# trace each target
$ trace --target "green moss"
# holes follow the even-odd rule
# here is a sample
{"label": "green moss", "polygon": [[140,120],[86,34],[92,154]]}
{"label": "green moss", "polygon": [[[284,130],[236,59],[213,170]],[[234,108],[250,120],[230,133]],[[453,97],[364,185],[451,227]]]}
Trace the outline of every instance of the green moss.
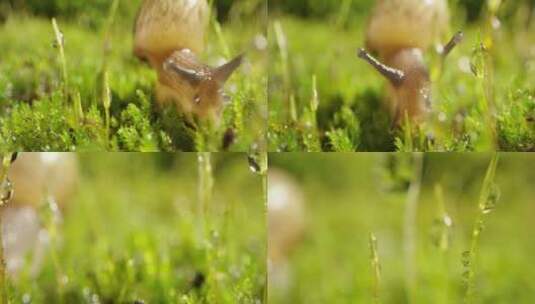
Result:
{"label": "green moss", "polygon": [[[10,15],[6,23],[0,26],[0,83],[0,126],[1,132],[0,150],[113,150],[146,151],[170,150],[193,151],[197,148],[215,150],[222,149],[223,133],[231,127],[235,132],[235,139],[228,149],[232,151],[248,151],[252,145],[264,142],[266,91],[265,54],[260,50],[251,50],[247,55],[247,62],[230,80],[225,89],[230,97],[221,124],[209,134],[203,133],[204,125],[193,127],[174,108],[158,109],[152,92],[156,77],[154,72],[132,56],[132,41],[131,26],[123,23],[133,18],[132,13],[119,13],[111,30],[110,49],[105,58],[103,54],[103,35],[67,18],[58,18],[59,29],[63,32],[67,74],[68,94],[61,93],[63,89],[62,69],[50,20],[14,14]],[[260,19],[251,21],[249,27],[243,27],[240,20],[229,19],[224,25],[220,39],[210,36],[206,54],[202,56],[209,64],[216,65],[222,58],[222,42],[228,45],[232,54],[244,51],[255,35],[262,34],[261,27],[264,21]],[[103,99],[104,94],[102,73],[104,58],[106,62],[107,79],[106,84],[110,93],[110,130],[107,131]],[[76,123],[79,113],[75,101],[78,93],[85,121]],[[201,137],[205,145],[194,145],[195,141]],[[128,3],[130,9],[138,8],[134,3]],[[104,17],[107,9],[99,12]]]}
{"label": "green moss", "polygon": [[[34,276],[32,255],[26,257],[26,265],[15,280],[10,281],[9,295],[13,302],[20,302],[29,297],[33,303],[81,303],[98,301],[102,303],[217,303],[259,303],[264,296],[266,265],[265,217],[261,178],[249,171],[246,154],[213,154],[214,169],[216,173],[214,187],[218,198],[207,203],[206,211],[202,216],[198,210],[197,185],[196,162],[198,156],[194,153],[79,153],[80,185],[69,200],[56,234],[50,239],[43,256],[41,269]],[[38,212],[45,224],[54,212],[43,202]],[[199,229],[202,222],[208,222],[212,238],[204,242]],[[207,280],[195,279],[201,276]]]}
{"label": "green moss", "polygon": [[[532,71],[535,61],[528,51],[530,43],[535,41],[534,33],[522,23],[504,22],[502,29],[496,33],[494,49],[482,52],[479,25],[454,24],[465,32],[465,40],[448,57],[440,78],[432,83],[432,111],[425,124],[414,126],[409,130],[394,127],[389,113],[388,96],[385,80],[365,63],[357,58],[356,50],[364,45],[365,18],[355,17],[353,26],[341,27],[331,20],[301,19],[294,16],[274,16],[269,29],[272,33],[270,43],[271,55],[269,97],[269,146],[272,151],[280,150],[303,151],[310,150],[303,139],[308,131],[304,126],[294,124],[306,119],[308,105],[311,98],[311,78],[316,75],[320,105],[316,114],[318,129],[314,131],[321,140],[323,151],[337,151],[340,144],[345,151],[352,146],[359,151],[485,151],[491,150],[516,151],[533,150],[533,106],[535,75]],[[433,72],[439,67],[437,55],[428,49],[425,59]],[[281,52],[280,36],[286,41]],[[275,24],[280,24],[280,31],[275,32]],[[284,132],[288,126],[293,126],[291,132]],[[453,9],[452,16],[462,11]],[[288,53],[287,60],[280,55]],[[292,111],[296,113],[297,118],[291,116]],[[295,110],[291,108],[292,102],[296,105]],[[486,96],[491,88],[492,96]],[[474,68],[479,73],[473,74]]]}

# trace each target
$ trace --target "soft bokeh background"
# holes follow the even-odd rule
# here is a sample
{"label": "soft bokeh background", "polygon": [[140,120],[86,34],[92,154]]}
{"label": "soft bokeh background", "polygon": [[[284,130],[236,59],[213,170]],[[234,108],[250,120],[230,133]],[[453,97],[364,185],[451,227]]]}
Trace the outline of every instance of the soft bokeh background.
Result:
{"label": "soft bokeh background", "polygon": [[[157,110],[154,106],[153,86],[157,78],[152,70],[133,56],[132,43],[132,31],[135,17],[141,0],[119,1],[115,17],[109,18],[113,1],[103,0],[88,1],[54,0],[46,1],[24,0],[0,0],[0,115],[0,145],[6,150],[59,151],[76,150],[183,151],[248,151],[250,146],[262,142],[265,131],[267,71],[266,2],[255,0],[223,1],[211,1],[213,17],[209,25],[205,53],[199,54],[203,62],[216,66],[243,52],[247,54],[245,63],[225,87],[231,102],[226,108],[221,126],[209,134],[186,124],[183,117],[173,109]],[[72,96],[68,99],[61,95],[62,78],[61,73],[62,67],[51,21],[54,16],[64,37],[67,74]],[[112,98],[110,139],[106,138],[102,92],[102,73],[106,61]],[[82,123],[76,121],[77,113],[73,105],[77,92],[80,93],[82,107],[85,117]],[[224,144],[224,134],[227,130],[234,135],[230,144]],[[104,43],[107,34],[109,42]]]}
{"label": "soft bokeh background", "polygon": [[[370,263],[369,232],[375,233],[378,241],[378,251],[381,268],[380,297],[381,303],[408,303],[404,278],[405,270],[403,248],[404,215],[407,185],[399,177],[407,174],[402,163],[411,157],[407,154],[307,154],[287,153],[270,155],[270,168],[282,168],[294,176],[299,182],[306,197],[306,217],[307,229],[302,241],[289,257],[293,279],[287,296],[270,299],[270,303],[373,303],[372,290],[372,269]],[[478,210],[479,193],[486,170],[492,155],[480,153],[470,154],[425,154],[421,198],[418,204],[416,227],[417,235],[416,258],[418,303],[462,303],[463,275],[462,252],[470,249],[470,238]],[[531,266],[535,248],[533,233],[533,216],[535,212],[535,154],[500,154],[496,178],[501,194],[496,208],[486,219],[475,264],[475,303],[531,303],[535,287],[532,278],[535,274]],[[434,188],[438,184],[443,188],[445,208],[453,223],[449,233],[450,246],[442,252],[437,246],[437,221],[440,217],[439,206]]]}
{"label": "soft bokeh background", "polygon": [[[261,177],[250,171],[246,155],[238,153],[218,154],[212,155],[215,182],[212,200],[207,204],[206,217],[201,216],[198,187],[197,153],[170,154],[162,153],[79,153],[80,178],[77,192],[67,204],[62,225],[57,226],[58,236],[50,240],[50,250],[46,253],[42,270],[33,278],[28,267],[17,279],[10,282],[10,295],[14,303],[204,303],[254,303],[264,298],[266,247],[264,208]],[[50,212],[43,201],[39,210],[45,224]],[[206,224],[210,231],[210,238],[206,242],[202,228]],[[24,191],[19,188],[14,184],[15,191]]]}
{"label": "soft bokeh background", "polygon": [[[411,150],[484,151],[492,150],[515,151],[534,151],[535,125],[532,118],[535,114],[535,12],[534,0],[510,1],[459,0],[449,2],[451,21],[450,35],[459,30],[466,32],[464,42],[449,55],[441,78],[433,83],[433,112],[427,124],[422,127],[423,139],[408,140],[398,132],[391,130],[391,119],[384,106],[385,92],[385,80],[365,62],[357,58],[356,50],[364,45],[366,26],[374,1],[370,0],[352,0],[332,1],[310,0],[286,1],[272,0],[270,4],[269,46],[271,57],[269,91],[269,135],[270,151],[379,151]],[[470,66],[481,69],[481,53],[474,52],[486,34],[484,28],[491,22],[496,27],[492,32],[494,42],[490,57],[494,67],[492,87],[495,93],[496,114],[492,114],[496,121],[497,137],[491,138],[489,123],[484,122],[486,115],[480,104],[483,97],[481,80],[474,76]],[[440,69],[434,50],[427,50],[425,58],[433,75]],[[316,76],[319,110],[311,110],[314,96],[313,76]],[[495,17],[490,17],[487,3],[502,3]],[[445,44],[451,36],[441,38]],[[432,133],[433,140],[424,139]]]}
{"label": "soft bokeh background", "polygon": [[[341,9],[345,7],[349,15],[353,17],[365,15],[367,10],[372,6],[375,0],[344,0],[336,2],[332,1],[314,0],[295,0],[291,1],[277,0],[270,0],[270,10],[273,12],[282,12],[298,16],[310,18],[323,18],[336,17]],[[465,17],[469,21],[473,21],[481,16],[486,0],[450,0],[450,4],[458,6],[463,9]],[[525,4],[535,5],[534,0],[521,0],[517,1],[503,1],[506,6],[505,12],[510,16],[517,9]]]}
{"label": "soft bokeh background", "polygon": [[[4,19],[9,11],[24,11],[36,15],[46,17],[64,16],[81,24],[93,27],[101,26],[107,16],[103,14],[109,7],[111,1],[107,0],[94,0],[89,2],[81,0],[48,0],[44,1],[38,0],[2,0],[1,2]],[[264,3],[258,0],[243,1],[227,0],[213,0],[208,2],[213,4],[217,11],[218,19],[224,21],[239,13],[250,12]],[[128,1],[121,1],[129,4],[120,6],[118,12],[121,18],[127,19],[134,16],[142,0],[130,0]]]}

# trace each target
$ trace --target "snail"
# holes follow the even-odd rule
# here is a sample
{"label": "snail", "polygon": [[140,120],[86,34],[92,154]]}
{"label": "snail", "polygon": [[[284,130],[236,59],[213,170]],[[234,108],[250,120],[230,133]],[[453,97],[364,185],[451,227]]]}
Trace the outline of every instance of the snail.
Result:
{"label": "snail", "polygon": [[[429,72],[424,59],[424,52],[445,34],[449,26],[449,12],[446,0],[377,0],[367,27],[366,36],[366,45],[368,50],[378,55],[379,59],[375,58],[364,49],[358,49],[358,56],[366,61],[382,74],[389,82],[389,106],[394,125],[400,125],[406,117],[417,123],[423,121],[430,110],[430,90],[431,82]],[[462,40],[463,34],[459,31],[442,50],[441,54],[443,58]]]}
{"label": "snail", "polygon": [[267,204],[268,212],[268,275],[270,294],[280,295],[286,292],[291,284],[291,274],[287,260],[289,255],[297,246],[303,237],[305,229],[305,213],[304,196],[302,191],[296,181],[284,171],[270,168],[268,174],[268,200]]}
{"label": "snail", "polygon": [[60,216],[62,211],[66,209],[68,204],[76,190],[78,178],[78,164],[76,155],[68,153],[21,153],[10,169],[8,175],[14,189],[12,198],[0,213],[7,271],[12,277],[16,277],[24,267],[27,255],[31,257],[31,263],[30,272],[35,275],[39,270],[47,247],[48,237],[48,232],[43,226],[38,210],[44,204],[48,204],[55,216]]}
{"label": "snail", "polygon": [[179,111],[189,118],[193,116],[218,122],[223,108],[224,101],[223,86],[233,73],[241,64],[243,60],[243,55],[238,56],[222,66],[214,68],[202,63],[198,56],[204,51],[206,30],[209,19],[209,8],[206,0],[144,0],[137,15],[134,30],[134,55],[147,62],[157,72],[156,98],[159,105],[174,104]]}

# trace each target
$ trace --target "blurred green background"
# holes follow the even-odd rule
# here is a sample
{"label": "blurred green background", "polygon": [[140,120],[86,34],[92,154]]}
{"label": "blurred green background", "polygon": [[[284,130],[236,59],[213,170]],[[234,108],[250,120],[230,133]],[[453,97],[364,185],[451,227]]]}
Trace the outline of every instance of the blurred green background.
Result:
{"label": "blurred green background", "polygon": [[[23,303],[22,298],[32,303],[257,303],[263,300],[265,284],[265,255],[266,245],[264,208],[261,177],[250,171],[246,155],[238,153],[221,153],[212,155],[213,173],[215,180],[212,199],[207,205],[205,216],[201,215],[198,187],[197,153],[168,154],[164,153],[78,153],[80,172],[79,190],[68,203],[63,224],[58,227],[58,236],[50,241],[50,249],[46,254],[43,269],[35,279],[28,268],[18,280],[10,281],[10,293],[13,303]],[[44,206],[40,210],[44,219],[50,211]],[[209,238],[205,238],[203,228],[206,223]]]}
{"label": "blurred green background", "polygon": [[[374,0],[347,0],[335,1],[313,0],[293,0],[289,1],[281,0],[270,0],[269,5],[271,14],[284,13],[290,14],[307,18],[321,18],[332,17],[339,14],[340,10],[347,10],[347,14],[353,18],[363,17],[376,1]],[[481,16],[486,0],[449,0],[449,4],[461,7],[465,10],[466,19],[470,21],[474,21]],[[531,0],[517,0],[515,1],[502,1],[506,7],[503,12],[509,15],[524,4],[535,5],[535,1]]]}
{"label": "blurred green background", "polygon": [[[5,16],[11,11],[26,12],[39,16],[51,18],[51,17],[64,16],[83,24],[93,27],[101,25],[105,20],[106,14],[102,14],[109,9],[111,0],[92,0],[90,1],[80,0],[2,0],[0,1],[1,15]],[[228,19],[230,15],[239,11],[247,10],[250,12],[264,5],[264,0],[237,1],[233,0],[217,0],[211,1],[216,8],[219,21],[224,21]],[[118,11],[119,16],[123,18],[132,18],[135,14],[142,0],[120,1],[129,5],[120,5]]]}
{"label": "blurred green background", "polygon": [[[407,191],[407,169],[405,163],[412,158],[410,154],[351,153],[270,154],[270,168],[283,168],[298,180],[306,198],[306,229],[304,237],[289,257],[290,268],[292,273],[289,293],[279,298],[271,298],[271,303],[373,303],[372,274],[368,236],[372,231],[377,237],[381,272],[380,289],[380,303],[408,303],[404,279],[406,267],[404,261],[404,221]],[[462,303],[463,297],[462,252],[469,249],[472,232],[478,210],[478,201],[483,179],[492,155],[483,153],[429,153],[424,156],[423,183],[414,226],[416,238],[417,299],[414,303]],[[533,233],[533,216],[535,212],[535,154],[500,153],[496,181],[501,193],[496,209],[487,216],[474,265],[475,271],[475,303],[532,303],[535,291],[534,272],[532,265],[535,248]],[[454,223],[448,230],[449,245],[444,251],[437,246],[437,223],[441,218],[438,200],[434,190],[436,184],[442,186],[445,209]]]}

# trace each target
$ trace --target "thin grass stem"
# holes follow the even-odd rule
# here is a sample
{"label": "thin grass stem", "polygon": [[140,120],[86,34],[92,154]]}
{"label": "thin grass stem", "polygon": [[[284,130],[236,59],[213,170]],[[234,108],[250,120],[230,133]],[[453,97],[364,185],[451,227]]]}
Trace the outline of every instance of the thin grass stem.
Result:
{"label": "thin grass stem", "polygon": [[102,92],[102,97],[103,106],[105,114],[105,128],[107,145],[109,146],[110,138],[110,112],[111,104],[112,100],[110,87],[109,84],[109,76],[107,71],[106,69],[103,73]]}
{"label": "thin grass stem", "polygon": [[273,22],[273,27],[277,44],[279,50],[279,54],[281,62],[282,74],[283,79],[284,89],[287,95],[288,109],[289,121],[295,123],[297,120],[297,113],[295,97],[291,88],[291,83],[289,63],[288,41],[281,24],[279,20]]}
{"label": "thin grass stem", "polygon": [[370,258],[370,262],[372,273],[372,291],[374,302],[376,304],[381,304],[380,297],[380,262],[378,252],[378,244],[377,239],[374,233],[370,233],[369,238]]}
{"label": "thin grass stem", "polygon": [[6,263],[4,255],[3,240],[2,224],[1,219],[1,214],[2,210],[11,198],[12,192],[12,186],[8,178],[8,171],[11,164],[12,158],[12,153],[6,153],[1,155],[2,159],[2,163],[0,169],[0,213],[0,304],[7,304],[9,299],[8,294],[8,286],[6,268]]}
{"label": "thin grass stem", "polygon": [[434,188],[436,203],[437,201],[437,215],[433,225],[434,230],[433,231],[434,243],[439,252],[439,257],[444,275],[437,285],[437,289],[441,297],[437,297],[437,303],[450,303],[449,296],[450,293],[449,280],[447,273],[449,272],[447,261],[447,255],[450,245],[450,231],[453,223],[451,218],[447,212],[444,197],[444,192],[442,186],[437,183]]}
{"label": "thin grass stem", "polygon": [[495,178],[498,161],[498,155],[496,152],[491,160],[486,173],[480,193],[478,204],[478,212],[472,231],[470,249],[462,253],[463,273],[463,277],[465,288],[464,299],[464,303],[469,304],[474,303],[475,290],[475,261],[477,257],[481,235],[484,230],[487,216],[495,209],[499,196],[499,191],[495,182]]}
{"label": "thin grass stem", "polygon": [[220,45],[223,51],[225,58],[231,58],[231,53],[230,48],[224,36],[220,23],[215,18],[212,20],[214,29]]}
{"label": "thin grass stem", "polygon": [[[264,161],[261,162],[266,164],[264,165],[265,169],[261,170],[260,169],[260,173],[262,178],[262,193],[264,205],[264,219],[268,219],[268,193],[267,195],[268,187],[268,174],[267,176],[269,166],[268,165],[268,154],[265,152],[263,152],[261,157]],[[268,276],[268,272],[266,270],[265,275],[265,279],[266,285],[264,291],[264,303],[268,303],[268,290],[269,286],[267,285],[269,280]],[[268,247],[266,244],[265,251],[265,256],[268,257]],[[266,220],[265,227],[266,231],[268,231],[268,224]]]}
{"label": "thin grass stem", "polygon": [[111,50],[111,29],[113,25],[119,4],[120,0],[114,0],[111,5],[109,9],[108,14],[105,25],[103,35],[103,42],[102,49],[103,55],[102,68],[102,72],[107,71],[107,65],[109,54]]}
{"label": "thin grass stem", "polygon": [[351,10],[351,7],[353,0],[342,0],[341,3],[339,11],[337,15],[336,21],[335,24],[337,28],[340,28],[344,26],[347,22],[349,18]]}
{"label": "thin grass stem", "polygon": [[199,214],[202,219],[203,223],[203,232],[205,237],[207,237],[208,233],[207,212],[208,206],[211,200],[214,182],[212,173],[211,152],[198,152],[198,176],[199,180],[198,185],[199,209]]}
{"label": "thin grass stem", "polygon": [[413,174],[406,199],[404,225],[404,239],[405,275],[405,281],[409,303],[416,303],[417,276],[416,259],[416,250],[417,236],[416,225],[417,227],[416,219],[418,206],[418,202],[420,197],[423,169],[423,162],[424,154],[419,152],[412,154],[413,162]]}
{"label": "thin grass stem", "polygon": [[105,113],[105,127],[107,146],[109,146],[110,142],[110,111],[112,99],[111,96],[111,91],[109,83],[108,62],[109,55],[112,49],[111,42],[111,29],[113,25],[118,8],[120,0],[114,0],[111,5],[109,9],[107,18],[103,34],[102,56],[101,77],[101,97]]}
{"label": "thin grass stem", "polygon": [[204,248],[205,260],[207,267],[207,281],[212,287],[216,293],[219,292],[218,284],[213,267],[215,264],[216,255],[214,253],[217,249],[213,247],[217,245],[212,240],[211,232],[212,228],[209,223],[209,213],[208,211],[209,205],[212,199],[214,182],[212,167],[212,154],[209,152],[197,152],[198,168],[198,187],[199,207],[198,214],[202,224],[202,230],[201,234],[203,242],[202,247]]}
{"label": "thin grass stem", "polygon": [[55,18],[52,18],[52,23],[55,36],[55,45],[58,49],[61,68],[62,80],[62,90],[64,98],[69,99],[69,89],[68,78],[66,58],[65,54],[64,45],[64,36],[59,27],[57,23]]}

